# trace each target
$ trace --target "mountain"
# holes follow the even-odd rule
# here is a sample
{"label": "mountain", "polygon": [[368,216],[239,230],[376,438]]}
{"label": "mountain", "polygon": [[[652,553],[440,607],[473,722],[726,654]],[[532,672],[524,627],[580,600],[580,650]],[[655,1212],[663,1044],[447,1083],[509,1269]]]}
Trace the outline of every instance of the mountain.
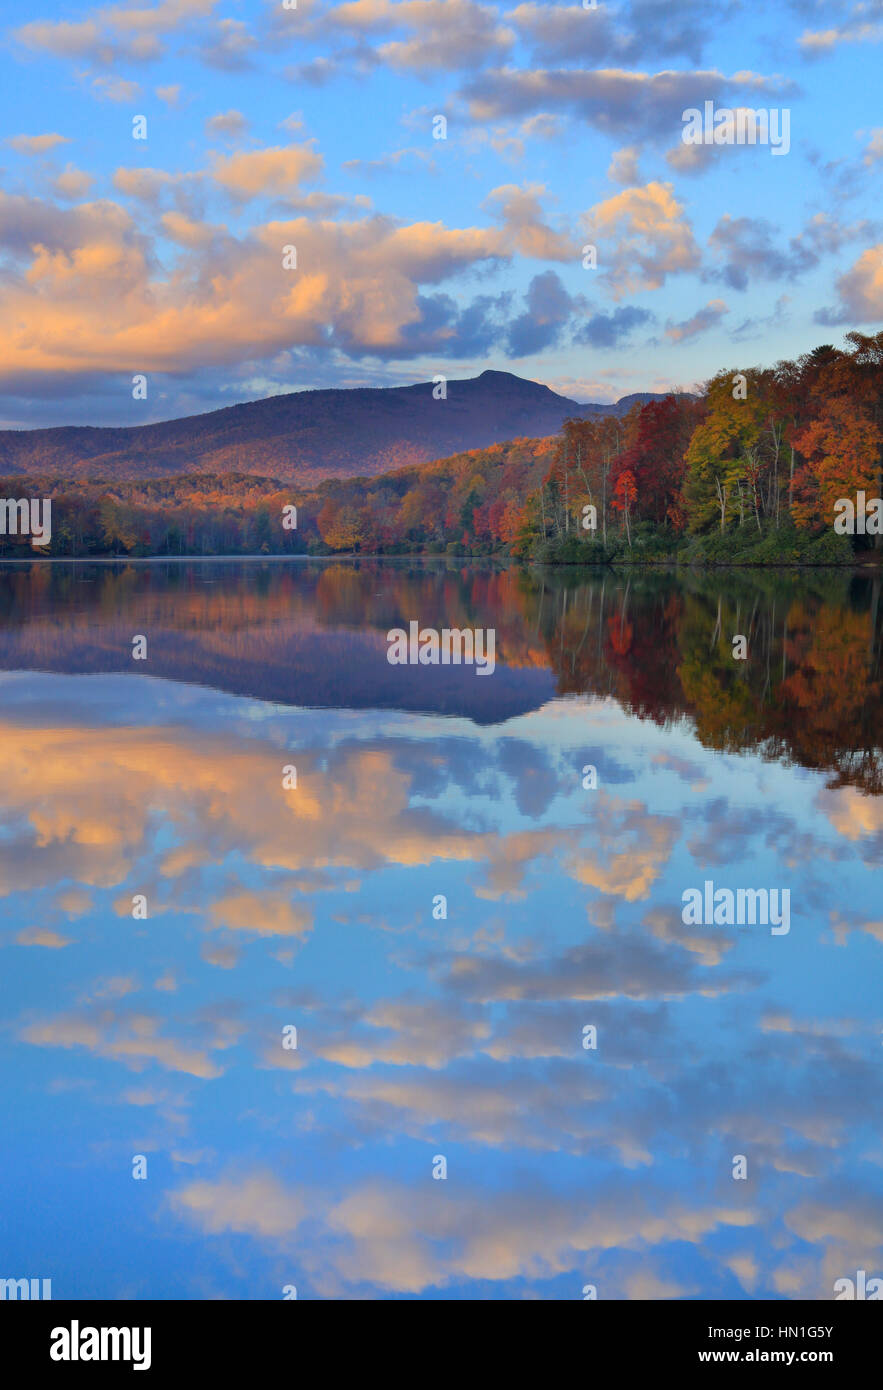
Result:
{"label": "mountain", "polygon": [[447,381],[447,399],[435,400],[431,382],[406,387],[311,390],[289,393],[171,421],[130,427],[60,427],[22,431],[0,431],[0,476],[43,474],[57,478],[144,479],[191,473],[238,473],[263,475],[310,485],[329,477],[368,476],[521,437],[556,435],[566,417],[624,413],[636,402],[654,398],[653,393],[632,394],[611,405],[577,403],[545,386],[505,372],[487,370],[476,378]]}

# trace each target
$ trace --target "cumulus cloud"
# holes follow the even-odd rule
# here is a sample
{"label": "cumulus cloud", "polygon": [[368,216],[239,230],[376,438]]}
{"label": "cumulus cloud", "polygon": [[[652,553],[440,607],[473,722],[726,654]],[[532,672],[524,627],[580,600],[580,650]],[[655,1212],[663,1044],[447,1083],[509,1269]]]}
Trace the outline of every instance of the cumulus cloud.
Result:
{"label": "cumulus cloud", "polygon": [[52,188],[58,196],[66,199],[75,200],[84,198],[88,193],[94,181],[93,177],[69,162],[61,173],[54,177],[52,181]]}
{"label": "cumulus cloud", "polygon": [[212,242],[226,234],[226,227],[198,221],[176,211],[166,211],[161,218],[161,224],[167,237],[174,242],[189,249],[199,250],[210,246]]}
{"label": "cumulus cloud", "polygon": [[[330,222],[321,213],[339,209],[333,195],[300,193],[300,182],[319,173],[322,159],[309,145],[217,155],[207,174],[172,174],[148,167],[116,169],[112,183],[119,192],[159,212],[166,198],[176,203],[175,213],[162,213],[157,229],[183,249],[174,273],[163,274],[154,256],[152,235],[119,205],[104,199],[67,211],[40,200],[0,194],[0,243],[13,252],[20,269],[7,270],[4,317],[10,328],[0,352],[0,370],[11,372],[117,370],[123,361],[134,369],[166,371],[270,355],[293,345],[336,346],[349,353],[410,354],[437,345],[502,341],[507,332],[508,296],[479,296],[467,307],[424,290],[482,262],[499,263],[518,253],[568,260],[575,249],[567,234],[551,228],[543,216],[536,188],[501,187],[492,193],[489,206],[500,225],[449,229],[440,222],[401,225],[379,215]],[[191,206],[197,190],[212,184],[240,203],[259,197],[276,197],[317,215],[263,223],[236,237],[196,216]],[[537,309],[545,307],[547,328],[560,312],[550,299],[556,284],[543,279],[531,292]],[[282,272],[282,248],[297,246],[297,275]],[[530,326],[522,320],[512,340],[522,344]]]}
{"label": "cumulus cloud", "polygon": [[836,307],[819,310],[815,316],[815,321],[826,325],[868,323],[876,323],[883,319],[883,242],[865,249],[850,269],[838,278],[836,285],[839,303]]}
{"label": "cumulus cloud", "polygon": [[292,145],[282,147],[268,147],[251,151],[216,157],[211,170],[213,180],[237,199],[247,200],[260,196],[283,198],[298,191],[302,182],[314,180],[322,169],[323,160],[309,144]]}
{"label": "cumulus cloud", "polygon": [[521,255],[540,259],[573,263],[578,254],[578,244],[574,236],[554,231],[545,221],[539,197],[546,191],[543,185],[520,186],[514,185],[503,185],[492,190],[484,204],[504,222],[512,248]]}
{"label": "cumulus cloud", "polygon": [[615,299],[627,294],[661,287],[669,275],[697,269],[701,261],[701,255],[682,205],[675,199],[671,185],[653,181],[642,188],[629,188],[592,207],[585,217],[586,233],[592,242],[599,245],[599,266],[606,274],[606,284]]}

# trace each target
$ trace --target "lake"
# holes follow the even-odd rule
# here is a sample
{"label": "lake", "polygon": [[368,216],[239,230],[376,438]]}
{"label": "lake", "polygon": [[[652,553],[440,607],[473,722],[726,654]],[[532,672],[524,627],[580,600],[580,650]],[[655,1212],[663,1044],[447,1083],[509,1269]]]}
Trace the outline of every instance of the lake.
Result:
{"label": "lake", "polygon": [[[880,581],[855,572],[594,573],[458,561],[23,563],[0,568],[3,1216],[1,1277],[51,1278],[53,1299],[584,1299],[832,1299],[836,1280],[883,1275],[883,1001],[883,716]],[[387,633],[410,626],[494,632],[495,666],[390,664]]]}

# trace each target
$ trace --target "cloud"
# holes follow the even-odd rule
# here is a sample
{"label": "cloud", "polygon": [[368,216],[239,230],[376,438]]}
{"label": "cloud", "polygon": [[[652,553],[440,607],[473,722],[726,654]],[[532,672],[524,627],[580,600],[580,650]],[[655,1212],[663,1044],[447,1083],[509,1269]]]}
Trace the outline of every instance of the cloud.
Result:
{"label": "cloud", "polygon": [[217,135],[235,139],[245,134],[249,128],[249,122],[241,112],[234,108],[206,119],[205,126],[206,134],[210,137]]}
{"label": "cloud", "polygon": [[229,1231],[267,1238],[282,1238],[296,1230],[308,1215],[308,1206],[303,1196],[287,1188],[271,1173],[254,1173],[240,1179],[224,1179],[214,1182],[198,1181],[187,1184],[172,1194],[169,1199],[172,1209],[180,1215],[185,1215],[207,1233],[216,1234]]}
{"label": "cloud", "polygon": [[70,138],[54,133],[49,133],[35,136],[22,135],[6,137],[5,143],[20,153],[31,155],[36,155],[44,153],[60,144],[70,143]]}
{"label": "cloud", "polygon": [[93,19],[78,22],[58,21],[33,21],[14,31],[14,38],[28,49],[41,51],[60,57],[75,59],[88,58],[95,62],[109,64],[118,56],[118,50],[114,44],[103,37],[99,26]]}
{"label": "cloud", "polygon": [[113,5],[98,9],[88,18],[76,22],[43,20],[31,22],[14,31],[14,36],[25,48],[72,60],[87,60],[104,67],[120,62],[148,62],[160,58],[165,50],[160,36],[185,28],[192,22],[209,16],[219,0],[161,0],[152,7]]}
{"label": "cloud", "polygon": [[578,251],[578,245],[574,236],[556,232],[545,223],[539,196],[546,191],[543,185],[531,185],[524,187],[512,184],[494,188],[483,204],[504,222],[509,247],[523,256],[566,263],[575,263]]}
{"label": "cloud", "polygon": [[182,89],[181,84],[171,84],[166,86],[156,87],[155,92],[156,96],[171,109],[176,109],[180,104]]}
{"label": "cloud", "polygon": [[463,1073],[438,1075],[349,1075],[340,1080],[314,1080],[301,1076],[294,1086],[298,1094],[326,1093],[341,1099],[356,1111],[358,1131],[393,1128],[399,1133],[427,1141],[442,1128],[456,1141],[485,1146],[584,1152],[589,1143],[617,1148],[615,1130],[602,1136],[596,1103],[607,1095],[607,1085],[578,1062],[558,1063],[547,1075],[527,1074],[526,1069],[500,1077],[500,1067],[486,1062]]}
{"label": "cloud", "polygon": [[773,235],[777,229],[765,219],[723,215],[709,236],[709,245],[716,254],[725,258],[725,265],[718,271],[709,273],[709,278],[718,278],[735,290],[745,291],[753,278],[792,281],[819,262],[818,252],[804,237],[796,236],[790,239],[787,251],[781,251],[774,244]]}
{"label": "cloud", "polygon": [[417,147],[406,147],[369,160],[356,158],[343,161],[341,167],[349,171],[365,174],[370,174],[395,170],[411,175],[412,170],[400,167],[413,161],[424,164],[435,170],[436,164],[431,152]]}
{"label": "cloud", "polygon": [[682,175],[697,175],[706,171],[720,156],[724,147],[700,144],[686,144],[681,142],[665,153],[665,159],[670,168]]}
{"label": "cloud", "polygon": [[379,59],[394,68],[405,71],[459,70],[477,67],[490,60],[498,60],[506,55],[515,41],[515,32],[497,23],[497,8],[469,0],[372,0],[354,0],[333,8],[325,19],[329,26],[357,34],[380,34],[403,28],[411,37],[379,45],[376,51]]}
{"label": "cloud", "polygon": [[800,35],[798,42],[804,56],[808,58],[818,58],[834,51],[838,46],[851,43],[869,44],[883,41],[883,20],[878,3],[860,0],[852,8],[845,22],[822,30],[808,30]]}
{"label": "cloud", "polygon": [[210,1079],[222,1075],[222,1070],[209,1057],[203,1048],[189,1046],[174,1039],[158,1035],[158,1020],[146,1014],[116,1014],[111,1010],[89,1010],[81,1013],[68,1013],[46,1021],[27,1025],[20,1033],[22,1040],[34,1045],[56,1048],[82,1047],[96,1055],[120,1062],[134,1070],[141,1070],[152,1062],[169,1070],[178,1071],[203,1079]]}
{"label": "cloud", "polygon": [[606,175],[610,181],[626,187],[635,186],[641,184],[642,180],[638,166],[638,149],[633,146],[626,146],[614,152]]}
{"label": "cloud", "polygon": [[[337,1277],[348,1289],[364,1286],[414,1294],[466,1280],[495,1281],[539,1279],[585,1270],[588,1254],[623,1248],[641,1251],[667,1243],[701,1244],[720,1228],[744,1229],[757,1219],[752,1211],[725,1203],[710,1203],[703,1209],[665,1193],[610,1183],[591,1200],[533,1188],[528,1201],[523,1190],[459,1189],[445,1195],[445,1200],[427,1202],[424,1189],[383,1180],[368,1180],[339,1198],[302,1187],[284,1186],[272,1173],[255,1173],[187,1184],[170,1197],[172,1209],[211,1235],[233,1230],[286,1248],[307,1217],[320,1224],[319,1253],[307,1256],[319,1278]],[[673,1296],[675,1286],[669,1281],[653,1280],[654,1296]],[[635,1292],[648,1291],[650,1274],[644,1269],[633,1286]]]}
{"label": "cloud", "polygon": [[863,156],[863,163],[867,166],[872,166],[883,158],[883,127],[876,127],[869,132],[870,138],[865,148]]}
{"label": "cloud", "polygon": [[611,13],[605,5],[588,10],[579,5],[559,5],[549,6],[532,3],[522,3],[508,13],[507,18],[518,31],[521,38],[530,44],[537,63],[571,62],[578,59],[598,61],[613,55],[619,46]]}
{"label": "cloud", "polygon": [[664,71],[653,74],[619,68],[584,70],[566,68],[526,70],[508,68],[487,70],[469,80],[462,89],[472,119],[478,122],[525,116],[537,112],[565,112],[612,136],[629,135],[634,139],[664,140],[667,132],[681,134],[683,110],[701,106],[706,99],[732,106],[739,103],[736,99],[744,90],[780,95],[793,85],[750,72],[740,72],[729,78],[717,70]]}
{"label": "cloud", "polygon": [[[668,166],[682,175],[699,175],[721,160],[732,159],[733,146],[714,144],[686,144],[682,140],[665,155]],[[753,107],[745,107],[737,102],[729,107],[745,127],[747,143],[738,145],[739,149],[762,150],[766,147],[766,113]]]}
{"label": "cloud", "polygon": [[45,928],[32,927],[24,929],[17,934],[16,939],[18,944],[26,946],[39,946],[49,948],[62,948],[71,944],[72,938],[62,936],[56,932]]}
{"label": "cloud", "polygon": [[532,279],[525,297],[525,311],[513,321],[509,329],[507,351],[511,357],[525,357],[541,351],[560,342],[573,310],[573,302],[556,273],[550,270]]}
{"label": "cloud", "polygon": [[135,168],[123,167],[119,168],[113,173],[112,184],[115,189],[126,196],[146,203],[157,204],[163,190],[174,186],[177,181],[177,176],[160,169],[144,166]]}
{"label": "cloud", "polygon": [[713,994],[740,987],[748,977],[697,974],[684,952],[650,946],[645,936],[605,941],[592,941],[569,949],[554,959],[516,962],[505,958],[479,957],[463,954],[450,957],[443,976],[445,987],[462,998],[479,1002],[524,1000],[528,1001],[630,999],[681,996],[693,993]]}
{"label": "cloud", "polygon": [[637,328],[654,321],[654,315],[649,311],[634,305],[627,305],[616,309],[607,314],[599,312],[592,315],[582,324],[574,330],[573,342],[600,349],[609,349],[619,347]]}
{"label": "cloud", "polygon": [[308,144],[270,147],[257,150],[216,157],[212,166],[211,175],[215,182],[236,198],[246,200],[261,196],[283,198],[298,191],[300,184],[315,179],[322,168],[323,160]]}
{"label": "cloud", "polygon": [[676,324],[669,320],[665,329],[666,336],[673,342],[681,342],[695,337],[719,325],[723,316],[729,312],[727,304],[722,299],[714,299],[688,319]]}
{"label": "cloud", "polygon": [[116,77],[104,76],[99,76],[92,79],[90,88],[99,99],[111,101],[117,103],[129,103],[137,98],[141,90],[140,85],[136,82]]}
{"label": "cloud", "polygon": [[878,243],[864,251],[849,270],[837,279],[836,288],[840,303],[837,307],[820,310],[814,316],[815,322],[830,325],[848,323],[852,325],[869,322],[875,323],[883,319],[883,243]]}
{"label": "cloud", "polygon": [[88,193],[94,181],[93,177],[87,173],[77,168],[69,162],[62,173],[58,174],[52,181],[52,186],[57,195],[66,199],[77,200],[84,198]]}
{"label": "cloud", "polygon": [[229,895],[212,903],[209,910],[214,925],[234,930],[251,932],[260,936],[291,936],[302,938],[308,935],[312,929],[313,915],[309,909],[292,903],[285,895],[264,891],[260,893],[244,891]]}
{"label": "cloud", "polygon": [[226,18],[218,21],[210,40],[200,45],[199,56],[206,65],[227,72],[243,72],[252,66],[252,54],[258,47],[258,41],[249,31],[247,25],[242,21]]}
{"label": "cloud", "polygon": [[652,182],[641,188],[629,188],[594,206],[585,216],[586,233],[599,248],[599,269],[606,271],[606,282],[614,298],[644,290],[661,288],[669,275],[697,269],[702,259],[682,206],[674,197],[671,184]]}
{"label": "cloud", "polygon": [[[21,273],[6,271],[0,373],[109,370],[172,371],[270,355],[298,344],[337,348],[349,353],[412,353],[451,338],[443,324],[434,337],[426,331],[420,286],[433,285],[478,262],[501,260],[512,253],[517,239],[544,235],[538,226],[449,229],[439,222],[401,226],[379,216],[339,223],[306,217],[260,224],[242,237],[211,240],[182,221],[165,224],[164,231],[189,244],[187,255],[167,277],[159,270],[150,236],[119,205],[103,200],[64,211],[48,203],[0,193],[0,242],[22,259]],[[316,174],[321,160],[306,146],[218,157],[210,172],[214,181],[241,201],[262,194],[295,197],[299,180]],[[113,175],[115,188],[154,207],[167,191],[177,198],[186,195],[185,177],[149,169],[120,169]],[[297,247],[298,273],[282,271],[282,250],[289,243]]]}
{"label": "cloud", "polygon": [[161,216],[161,223],[166,235],[174,242],[190,249],[201,249],[207,247],[218,237],[223,236],[226,232],[226,226],[199,222],[178,212],[168,211]]}
{"label": "cloud", "polygon": [[835,790],[826,788],[817,794],[816,803],[839,834],[848,840],[854,842],[871,841],[870,846],[873,854],[875,838],[883,836],[883,798],[867,795],[854,787],[846,786]]}
{"label": "cloud", "polygon": [[[471,1054],[492,1031],[489,1022],[474,1011],[448,1001],[397,999],[377,1002],[336,1022],[329,1032],[310,1028],[310,1053],[349,1069],[362,1070],[378,1064],[435,1069],[443,1068],[455,1057]],[[264,1058],[271,1065],[283,1065],[275,1051]]]}
{"label": "cloud", "polygon": [[681,1299],[688,1297],[690,1293],[695,1291],[672,1279],[661,1277],[651,1270],[642,1270],[624,1280],[625,1295],[627,1299],[639,1301]]}

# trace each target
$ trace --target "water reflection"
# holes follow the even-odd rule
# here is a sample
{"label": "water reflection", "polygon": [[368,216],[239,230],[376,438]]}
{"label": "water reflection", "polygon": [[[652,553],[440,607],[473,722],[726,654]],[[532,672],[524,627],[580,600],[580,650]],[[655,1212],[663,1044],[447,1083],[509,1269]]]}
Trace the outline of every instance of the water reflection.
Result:
{"label": "water reflection", "polygon": [[[578,1298],[588,1282],[604,1297],[832,1297],[834,1280],[883,1264],[879,977],[881,941],[880,617],[876,581],[847,575],[613,576],[434,565],[24,565],[0,574],[4,1063],[6,1271],[52,1277],[54,1297],[278,1298],[292,1282],[301,1297]],[[483,681],[467,669],[389,667],[385,633],[415,617],[425,625],[494,626],[498,669]],[[704,881],[791,889],[792,931],[682,925],[681,892]],[[131,661],[133,634],[148,636],[149,661]],[[733,634],[749,637],[749,661],[733,662]],[[148,1157],[148,1181],[132,1180],[133,1155]],[[732,1180],[734,1155],[747,1156],[748,1180]],[[436,1155],[447,1159],[447,1179],[432,1179]],[[282,1047],[288,1025],[297,1027],[297,1050]]]}

